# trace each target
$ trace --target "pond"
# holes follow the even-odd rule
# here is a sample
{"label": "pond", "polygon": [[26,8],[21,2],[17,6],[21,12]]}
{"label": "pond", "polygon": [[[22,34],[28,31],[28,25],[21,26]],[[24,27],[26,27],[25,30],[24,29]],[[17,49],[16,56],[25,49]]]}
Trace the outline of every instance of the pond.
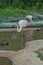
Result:
{"label": "pond", "polygon": [[[25,43],[33,40],[43,39],[43,31],[42,30],[38,31],[34,30],[35,31],[29,30],[31,31],[28,30],[26,31],[24,31],[19,33],[16,31],[11,31],[7,32],[9,31],[4,32],[0,32],[0,50],[11,50],[15,51],[16,49],[16,51],[21,49],[24,48]],[[5,46],[1,46],[2,44],[1,43],[5,44],[3,45]],[[9,45],[6,45],[6,43],[9,43]]]}
{"label": "pond", "polygon": [[12,65],[12,61],[8,59],[10,58],[7,57],[0,57],[0,65]]}

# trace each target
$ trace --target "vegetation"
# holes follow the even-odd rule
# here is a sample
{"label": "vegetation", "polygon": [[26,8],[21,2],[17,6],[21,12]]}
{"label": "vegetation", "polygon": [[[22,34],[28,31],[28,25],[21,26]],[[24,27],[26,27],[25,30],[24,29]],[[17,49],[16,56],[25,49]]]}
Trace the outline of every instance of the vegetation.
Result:
{"label": "vegetation", "polygon": [[0,57],[0,65],[12,65],[12,63],[9,59],[8,57]]}
{"label": "vegetation", "polygon": [[0,18],[7,17],[9,16],[10,18],[11,16],[20,17],[18,18],[25,16],[32,13],[31,12],[30,10],[22,9],[17,9],[19,8],[13,9],[9,9],[5,8],[7,9],[0,9]]}
{"label": "vegetation", "polygon": [[[39,12],[43,12],[43,0],[0,0],[0,17],[12,16],[18,17],[23,16],[27,16],[25,15],[31,14],[32,11],[38,10],[38,12],[41,11]],[[4,15],[5,16],[3,16],[3,15]]]}
{"label": "vegetation", "polygon": [[36,51],[36,53],[39,55],[36,57],[40,58],[41,61],[43,61],[43,56],[40,52]]}
{"label": "vegetation", "polygon": [[28,9],[29,8],[34,9],[32,8],[38,9],[43,8],[43,0],[0,0],[0,8],[3,8],[1,9],[6,8],[23,8],[24,10],[24,8]]}

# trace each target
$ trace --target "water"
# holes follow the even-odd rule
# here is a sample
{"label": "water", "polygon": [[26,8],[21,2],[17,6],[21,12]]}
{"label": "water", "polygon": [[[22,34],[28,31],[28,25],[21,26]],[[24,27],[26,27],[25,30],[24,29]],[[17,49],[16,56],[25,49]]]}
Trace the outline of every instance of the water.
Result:
{"label": "water", "polygon": [[32,35],[33,37],[34,30],[31,29],[29,32],[29,40],[32,40]]}

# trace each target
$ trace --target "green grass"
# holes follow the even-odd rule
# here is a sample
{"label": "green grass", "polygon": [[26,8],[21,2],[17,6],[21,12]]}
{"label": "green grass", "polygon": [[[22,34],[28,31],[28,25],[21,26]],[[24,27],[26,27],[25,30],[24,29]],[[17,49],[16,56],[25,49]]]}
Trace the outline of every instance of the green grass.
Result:
{"label": "green grass", "polygon": [[0,57],[0,65],[12,65],[12,61],[10,61],[8,57]]}
{"label": "green grass", "polygon": [[40,58],[41,61],[43,61],[43,56],[40,52],[36,51],[36,53],[39,55],[36,57]]}
{"label": "green grass", "polygon": [[15,20],[23,18],[28,15],[33,13],[32,12],[32,11],[24,9],[20,9],[16,8],[17,9],[0,9],[0,21],[4,21],[11,20]]}
{"label": "green grass", "polygon": [[43,9],[39,10],[36,10],[32,9],[34,10],[28,9],[22,9],[16,8],[14,9],[10,8],[6,8],[4,9],[0,9],[0,17],[3,16],[1,17],[6,16],[4,17],[11,16],[20,17],[25,16],[31,14],[33,13],[31,12],[35,12],[42,13],[43,15]]}
{"label": "green grass", "polygon": [[0,17],[1,15],[8,16],[12,16],[19,17],[24,16],[32,13],[31,12],[30,10],[23,9],[19,9],[15,8],[17,9],[0,9]]}
{"label": "green grass", "polygon": [[[35,12],[37,12],[43,14],[43,10],[36,10],[32,9],[34,10],[28,9],[21,9],[17,8],[13,9],[11,8],[7,8],[5,9],[0,9],[0,21],[4,21],[13,20],[22,19],[26,16],[29,15],[33,15],[33,19],[34,18],[38,16],[35,16]],[[36,20],[35,19],[35,21],[36,21]]]}

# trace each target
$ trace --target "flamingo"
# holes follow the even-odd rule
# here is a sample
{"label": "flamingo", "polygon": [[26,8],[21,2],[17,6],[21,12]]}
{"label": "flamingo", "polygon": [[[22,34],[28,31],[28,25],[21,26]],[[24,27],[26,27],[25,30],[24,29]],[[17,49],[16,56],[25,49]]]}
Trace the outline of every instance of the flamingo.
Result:
{"label": "flamingo", "polygon": [[29,15],[25,17],[25,20],[21,20],[18,22],[17,29],[18,32],[21,32],[22,28],[25,27],[29,26],[31,24],[28,22],[32,22],[32,17],[33,16]]}

